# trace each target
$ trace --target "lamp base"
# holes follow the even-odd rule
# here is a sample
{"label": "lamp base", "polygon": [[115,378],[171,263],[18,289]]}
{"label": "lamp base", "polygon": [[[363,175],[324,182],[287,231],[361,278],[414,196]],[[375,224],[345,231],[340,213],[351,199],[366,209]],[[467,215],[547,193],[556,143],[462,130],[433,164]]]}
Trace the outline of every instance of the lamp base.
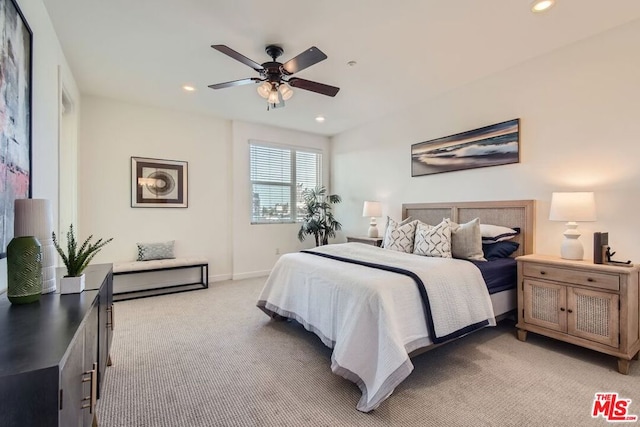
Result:
{"label": "lamp base", "polygon": [[567,225],[567,230],[563,234],[565,237],[561,247],[561,258],[569,260],[583,260],[584,256],[584,251],[582,243],[578,240],[581,234],[577,230],[577,224],[574,222],[568,222]]}
{"label": "lamp base", "polygon": [[374,238],[378,237],[378,231],[376,222],[375,217],[372,217],[370,222],[370,226],[368,230],[368,237],[370,237]]}

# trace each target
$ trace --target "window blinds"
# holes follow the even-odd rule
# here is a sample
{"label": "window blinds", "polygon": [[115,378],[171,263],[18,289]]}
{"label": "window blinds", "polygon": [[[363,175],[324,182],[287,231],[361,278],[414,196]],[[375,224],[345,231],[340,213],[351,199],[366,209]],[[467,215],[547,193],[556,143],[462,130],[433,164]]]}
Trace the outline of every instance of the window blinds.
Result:
{"label": "window blinds", "polygon": [[305,189],[317,187],[321,182],[321,153],[297,148],[275,146],[251,142],[250,147],[250,176],[252,188],[252,223],[297,222],[304,213],[302,205],[302,194]]}

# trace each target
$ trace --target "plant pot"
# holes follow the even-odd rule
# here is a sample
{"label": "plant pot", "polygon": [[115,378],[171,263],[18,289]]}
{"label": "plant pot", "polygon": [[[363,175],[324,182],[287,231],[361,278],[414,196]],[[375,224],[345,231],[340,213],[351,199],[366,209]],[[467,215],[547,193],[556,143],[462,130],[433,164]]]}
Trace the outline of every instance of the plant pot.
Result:
{"label": "plant pot", "polygon": [[60,293],[63,294],[80,293],[84,291],[85,287],[85,273],[80,276],[76,277],[62,277],[60,280]]}

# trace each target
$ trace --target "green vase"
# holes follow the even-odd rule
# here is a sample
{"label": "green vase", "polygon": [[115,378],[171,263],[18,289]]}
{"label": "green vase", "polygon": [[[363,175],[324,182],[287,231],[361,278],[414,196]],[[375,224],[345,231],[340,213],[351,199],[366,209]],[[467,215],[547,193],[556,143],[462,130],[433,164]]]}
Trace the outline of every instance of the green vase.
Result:
{"label": "green vase", "polygon": [[32,236],[14,237],[7,247],[7,271],[8,275],[7,292],[8,299],[14,304],[24,304],[38,301],[42,292],[42,251],[40,243],[35,237]]}

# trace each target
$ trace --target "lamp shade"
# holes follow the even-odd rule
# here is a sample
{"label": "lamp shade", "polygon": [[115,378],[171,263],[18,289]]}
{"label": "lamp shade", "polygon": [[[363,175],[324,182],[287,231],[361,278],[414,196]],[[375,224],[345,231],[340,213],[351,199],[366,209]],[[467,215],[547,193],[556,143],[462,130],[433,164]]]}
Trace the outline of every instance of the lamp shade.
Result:
{"label": "lamp shade", "polygon": [[581,222],[596,221],[596,212],[594,192],[554,192],[552,195],[549,219],[553,221],[564,221]]}
{"label": "lamp shade", "polygon": [[268,98],[271,91],[271,83],[267,82],[264,82],[257,87],[257,91],[261,97],[265,98],[266,99]]}
{"label": "lamp shade", "polygon": [[41,245],[42,251],[42,293],[49,293],[56,291],[55,273],[55,269],[57,258],[57,253],[53,244],[52,236],[53,228],[53,214],[50,200],[42,199],[16,199],[14,205],[14,234],[16,237],[25,236],[33,236],[38,240]]}
{"label": "lamp shade", "polygon": [[279,90],[282,96],[282,99],[286,101],[290,99],[293,95],[293,90],[287,85],[283,83],[281,83],[279,87]]}
{"label": "lamp shade", "polygon": [[382,217],[382,207],[380,202],[376,201],[365,201],[364,203],[362,217]]}

